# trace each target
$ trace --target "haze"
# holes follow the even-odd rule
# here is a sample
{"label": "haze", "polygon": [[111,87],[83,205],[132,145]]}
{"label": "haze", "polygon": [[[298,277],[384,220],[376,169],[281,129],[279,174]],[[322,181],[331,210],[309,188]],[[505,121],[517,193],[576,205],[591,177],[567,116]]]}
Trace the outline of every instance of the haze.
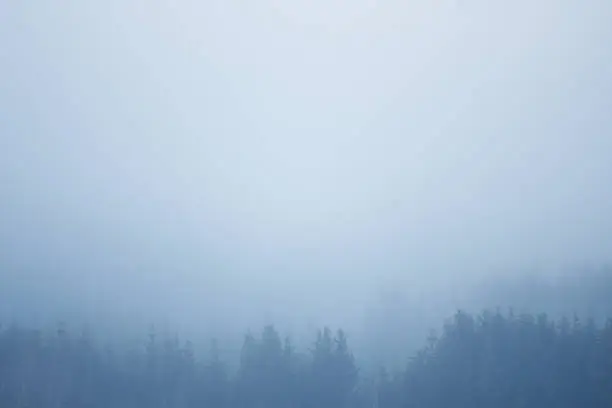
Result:
{"label": "haze", "polygon": [[433,292],[455,306],[468,286],[485,277],[609,263],[612,252],[612,142],[609,109],[612,104],[612,49],[610,45],[612,7],[605,1],[367,1],[149,1],[75,1],[1,2],[0,13],[0,295],[3,318],[96,320],[114,326],[118,322],[159,323],[187,332],[234,332],[271,320],[292,331],[329,323],[360,331],[378,299],[390,290],[423,299]]}

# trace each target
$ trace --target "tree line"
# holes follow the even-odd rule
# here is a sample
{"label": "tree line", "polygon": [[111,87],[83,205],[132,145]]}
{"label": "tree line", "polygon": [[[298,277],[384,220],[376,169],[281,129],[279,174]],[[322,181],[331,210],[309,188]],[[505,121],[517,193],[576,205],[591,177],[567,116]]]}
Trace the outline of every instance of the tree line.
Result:
{"label": "tree line", "polygon": [[283,338],[273,326],[265,326],[260,333],[245,335],[237,368],[231,370],[219,351],[219,345],[213,340],[206,358],[197,357],[192,343],[180,341],[177,337],[162,337],[152,332],[139,348],[103,346],[86,333],[72,334],[62,325],[53,333],[11,325],[0,328],[0,407],[74,407],[193,408],[197,407],[236,408],[474,408],[482,407],[509,408],[551,407],[584,408],[612,407],[612,318],[599,325],[590,320],[568,319],[551,320],[545,315],[503,313],[499,311],[486,311],[477,315],[458,312],[444,324],[439,334],[432,333],[418,352],[397,371],[389,372],[382,367],[374,374],[361,370],[350,349],[346,334],[341,330],[320,329],[308,350],[296,350],[290,338]]}

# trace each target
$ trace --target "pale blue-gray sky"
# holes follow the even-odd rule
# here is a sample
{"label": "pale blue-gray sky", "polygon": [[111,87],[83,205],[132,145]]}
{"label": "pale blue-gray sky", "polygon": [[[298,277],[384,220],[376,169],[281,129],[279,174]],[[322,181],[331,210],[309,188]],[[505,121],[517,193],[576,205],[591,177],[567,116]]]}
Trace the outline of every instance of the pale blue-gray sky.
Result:
{"label": "pale blue-gray sky", "polygon": [[357,319],[378,286],[399,280],[412,288],[453,281],[489,271],[607,262],[612,259],[612,123],[609,112],[612,105],[612,7],[607,1],[375,1],[371,0],[259,1],[39,1],[4,1],[0,5],[0,265],[4,299],[49,299],[93,316],[102,310],[187,324],[198,319],[193,310],[214,310],[253,319],[284,318],[305,321]]}

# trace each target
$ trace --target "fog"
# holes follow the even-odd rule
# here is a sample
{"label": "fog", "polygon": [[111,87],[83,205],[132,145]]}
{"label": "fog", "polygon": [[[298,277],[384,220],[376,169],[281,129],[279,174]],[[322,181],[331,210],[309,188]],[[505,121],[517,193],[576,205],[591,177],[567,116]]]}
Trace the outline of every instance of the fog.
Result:
{"label": "fog", "polygon": [[124,324],[144,329],[153,323],[189,334],[234,334],[270,321],[293,333],[328,323],[358,334],[380,317],[381,299],[406,296],[423,309],[444,304],[442,314],[466,303],[472,287],[485,279],[606,265],[612,258],[612,142],[609,109],[612,104],[611,6],[605,1],[374,1],[370,0],[260,1],[41,1],[35,2],[4,1],[0,5],[0,303],[3,319],[17,318],[41,323],[64,319],[120,329]]}

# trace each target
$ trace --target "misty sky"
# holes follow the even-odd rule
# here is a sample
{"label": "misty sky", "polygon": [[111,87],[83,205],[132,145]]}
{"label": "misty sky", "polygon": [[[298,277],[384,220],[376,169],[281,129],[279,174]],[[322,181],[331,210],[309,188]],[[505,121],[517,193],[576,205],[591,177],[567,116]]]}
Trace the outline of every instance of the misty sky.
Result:
{"label": "misty sky", "polygon": [[210,316],[240,316],[244,321],[278,319],[312,323],[355,320],[381,287],[400,284],[411,289],[445,284],[484,273],[588,264],[600,265],[612,261],[612,25],[612,3],[602,0],[487,1],[483,0],[389,1],[358,0],[160,1],[25,1],[0,1],[0,293],[5,311],[35,315],[55,310],[95,317],[101,312],[147,319],[170,319],[178,325],[204,321],[223,324]]}

